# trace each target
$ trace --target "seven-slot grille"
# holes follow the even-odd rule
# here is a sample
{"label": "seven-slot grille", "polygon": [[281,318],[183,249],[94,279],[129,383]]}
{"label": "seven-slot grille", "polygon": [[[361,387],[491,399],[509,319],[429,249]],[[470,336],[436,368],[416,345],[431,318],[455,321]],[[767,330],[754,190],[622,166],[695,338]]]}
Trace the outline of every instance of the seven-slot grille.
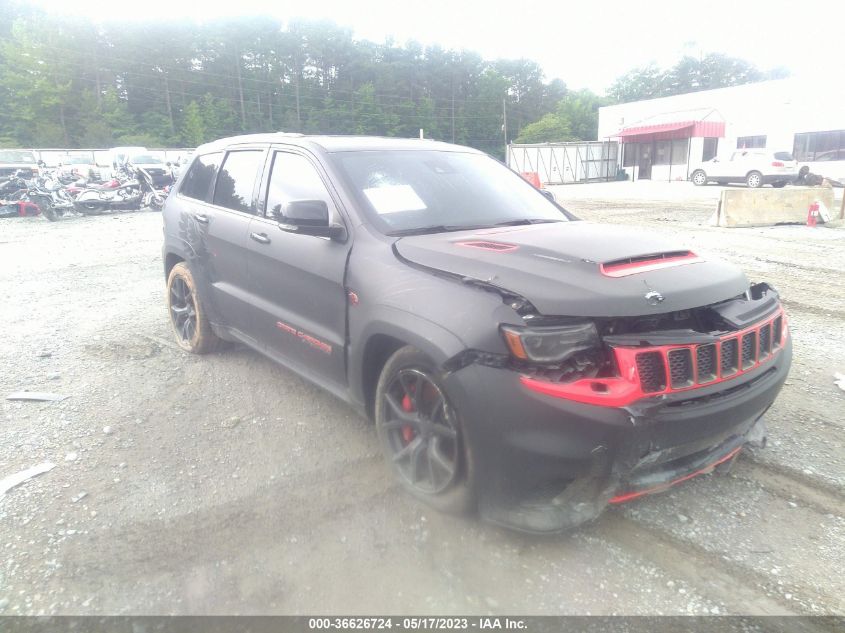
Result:
{"label": "seven-slot grille", "polygon": [[642,392],[648,394],[667,392],[695,387],[732,377],[747,371],[773,356],[783,344],[783,314],[779,313],[774,317],[747,329],[724,336],[715,342],[697,345],[667,346],[636,351],[636,366]]}

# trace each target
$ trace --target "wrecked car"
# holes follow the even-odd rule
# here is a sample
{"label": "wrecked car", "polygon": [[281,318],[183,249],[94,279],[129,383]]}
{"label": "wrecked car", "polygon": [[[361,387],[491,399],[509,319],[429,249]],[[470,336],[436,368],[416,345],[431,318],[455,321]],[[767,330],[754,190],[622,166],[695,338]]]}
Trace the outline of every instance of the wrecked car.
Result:
{"label": "wrecked car", "polygon": [[434,141],[270,134],[235,137],[200,146],[165,204],[163,253],[167,306],[177,342],[187,351],[205,354],[226,341],[242,342],[319,385],[372,418],[388,465],[408,493],[448,513],[476,511],[487,521],[529,532],[556,532],[593,520],[607,506],[656,492],[731,462],[747,443],[765,441],[764,415],[785,382],[791,360],[790,330],[776,290],[765,283],[752,283],[732,264],[629,229],[580,221],[497,161],[478,151]]}

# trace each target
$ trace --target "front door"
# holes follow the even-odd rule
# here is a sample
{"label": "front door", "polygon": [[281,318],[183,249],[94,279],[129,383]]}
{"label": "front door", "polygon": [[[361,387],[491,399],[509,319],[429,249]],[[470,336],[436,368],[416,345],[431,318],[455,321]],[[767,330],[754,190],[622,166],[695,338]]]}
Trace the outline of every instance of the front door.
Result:
{"label": "front door", "polygon": [[255,306],[257,336],[270,355],[308,376],[343,389],[345,385],[345,354],[347,297],[344,285],[345,268],[351,241],[341,242],[325,238],[286,232],[279,228],[287,203],[298,200],[322,200],[326,202],[333,222],[346,224],[316,162],[304,154],[273,150],[267,160],[269,169],[260,187],[264,213],[253,220],[249,230],[250,252],[247,264]]}

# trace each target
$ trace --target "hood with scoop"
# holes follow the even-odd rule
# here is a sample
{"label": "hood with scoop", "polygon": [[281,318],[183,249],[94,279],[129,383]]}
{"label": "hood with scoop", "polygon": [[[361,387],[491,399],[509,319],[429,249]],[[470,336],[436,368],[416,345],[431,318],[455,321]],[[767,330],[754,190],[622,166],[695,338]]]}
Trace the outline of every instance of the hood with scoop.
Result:
{"label": "hood with scoop", "polygon": [[723,261],[696,253],[651,236],[637,233],[627,228],[575,221],[408,236],[398,239],[393,248],[399,258],[413,265],[487,283],[524,297],[543,315],[623,317],[655,314],[700,307],[735,297],[748,289],[748,280],[739,269]]}

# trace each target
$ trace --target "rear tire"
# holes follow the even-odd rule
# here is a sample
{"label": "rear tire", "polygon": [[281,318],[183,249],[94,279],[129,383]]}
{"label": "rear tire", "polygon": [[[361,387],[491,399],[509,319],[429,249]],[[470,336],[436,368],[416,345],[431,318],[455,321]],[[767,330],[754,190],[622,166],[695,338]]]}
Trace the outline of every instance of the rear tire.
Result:
{"label": "rear tire", "polygon": [[197,354],[203,354],[212,352],[219,348],[221,340],[214,332],[207,318],[205,307],[197,291],[196,285],[190,270],[185,262],[179,262],[172,268],[168,277],[166,301],[171,323],[178,345],[186,351]]}
{"label": "rear tire", "polygon": [[54,210],[51,201],[41,196],[31,196],[30,199],[39,209],[41,215],[53,223],[58,220],[58,216]]}
{"label": "rear tire", "polygon": [[749,188],[760,188],[763,184],[763,178],[761,173],[757,171],[752,171],[747,175],[746,179],[746,183]]}
{"label": "rear tire", "polygon": [[383,367],[376,389],[375,416],[376,428],[385,458],[403,488],[413,496],[439,511],[452,514],[466,514],[474,509],[474,469],[458,413],[448,401],[435,364],[424,354],[412,346],[406,346],[394,353]]}
{"label": "rear tire", "polygon": [[84,201],[74,201],[74,205],[77,210],[84,215],[100,215],[106,210],[106,203],[92,200],[86,200]]}
{"label": "rear tire", "polygon": [[691,178],[692,182],[697,186],[702,186],[707,184],[707,176],[703,170],[697,170],[693,172]]}

